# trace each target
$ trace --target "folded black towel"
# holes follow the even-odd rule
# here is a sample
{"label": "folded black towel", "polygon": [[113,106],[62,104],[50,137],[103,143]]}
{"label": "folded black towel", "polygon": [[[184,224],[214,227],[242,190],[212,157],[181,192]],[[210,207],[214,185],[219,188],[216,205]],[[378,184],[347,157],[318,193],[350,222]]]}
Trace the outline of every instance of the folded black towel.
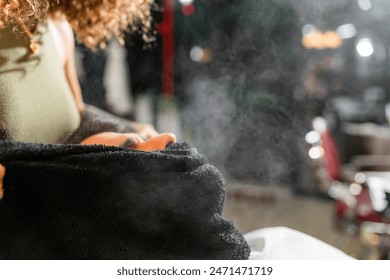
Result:
{"label": "folded black towel", "polygon": [[122,148],[102,146],[62,145],[33,144],[16,142],[0,141],[0,163],[6,167],[6,175],[4,179],[4,197],[0,202],[0,258],[7,259],[247,259],[249,254],[249,247],[237,229],[221,216],[225,196],[223,179],[218,170],[207,163],[207,159],[186,144],[173,144],[164,151],[152,152],[143,152]]}

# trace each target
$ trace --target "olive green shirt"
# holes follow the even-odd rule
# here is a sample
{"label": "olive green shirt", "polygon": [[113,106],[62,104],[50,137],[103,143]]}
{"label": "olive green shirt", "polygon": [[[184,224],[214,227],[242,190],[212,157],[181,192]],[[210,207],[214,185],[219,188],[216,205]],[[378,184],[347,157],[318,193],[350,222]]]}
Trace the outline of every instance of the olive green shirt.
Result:
{"label": "olive green shirt", "polygon": [[67,81],[66,76],[47,24],[42,24],[35,36],[39,43],[39,53],[35,54],[31,53],[27,36],[20,32],[14,33],[11,28],[0,28],[0,139],[4,139],[28,142],[49,143],[62,143],[76,130],[80,122],[80,115]]}

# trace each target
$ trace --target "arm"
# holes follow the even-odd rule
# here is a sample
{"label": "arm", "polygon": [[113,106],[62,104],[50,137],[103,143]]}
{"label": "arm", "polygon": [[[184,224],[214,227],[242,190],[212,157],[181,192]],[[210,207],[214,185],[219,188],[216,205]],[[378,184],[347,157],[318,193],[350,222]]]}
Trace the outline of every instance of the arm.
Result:
{"label": "arm", "polygon": [[[66,19],[58,17],[49,19],[49,24],[54,40],[54,42],[59,54],[62,65],[63,64],[67,80],[79,111],[81,115],[88,115],[88,111],[94,111],[93,106],[89,106],[87,111],[86,106],[83,101],[81,90],[77,75],[75,64],[75,48],[74,35],[70,25]],[[93,138],[89,139],[88,144],[110,144],[118,146],[134,146],[139,144],[145,140],[152,138],[159,135],[152,125],[126,121],[127,125],[131,127],[131,131],[118,131],[109,129],[105,131],[97,131],[93,133],[87,133],[82,139],[95,134]],[[87,124],[88,130],[96,125],[92,124]],[[119,134],[114,132],[131,132],[133,131],[136,133],[131,133]],[[175,142],[175,139],[171,137],[167,142]],[[113,131],[109,133],[99,133],[99,136],[95,135],[99,132],[108,132]],[[128,141],[122,141],[124,136]],[[125,120],[118,121],[118,123]],[[113,138],[119,138],[114,140]],[[81,143],[78,140],[77,143]]]}
{"label": "arm", "polygon": [[51,30],[54,40],[57,49],[62,63],[64,67],[66,78],[68,82],[70,88],[73,95],[78,109],[81,115],[84,111],[85,107],[82,96],[81,90],[78,79],[75,64],[75,45],[73,32],[71,27],[66,19],[60,18],[53,18],[49,20],[49,26]]}

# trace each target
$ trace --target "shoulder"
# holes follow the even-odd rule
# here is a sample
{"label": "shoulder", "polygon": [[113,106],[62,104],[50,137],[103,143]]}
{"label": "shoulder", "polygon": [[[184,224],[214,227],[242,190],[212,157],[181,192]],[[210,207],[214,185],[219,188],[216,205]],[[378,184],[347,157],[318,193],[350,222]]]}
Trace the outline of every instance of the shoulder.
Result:
{"label": "shoulder", "polygon": [[55,45],[59,53],[62,62],[64,65],[69,58],[70,54],[74,51],[74,44],[75,46],[73,31],[68,21],[64,18],[55,17],[57,18],[49,18],[48,22],[50,30],[52,34]]}

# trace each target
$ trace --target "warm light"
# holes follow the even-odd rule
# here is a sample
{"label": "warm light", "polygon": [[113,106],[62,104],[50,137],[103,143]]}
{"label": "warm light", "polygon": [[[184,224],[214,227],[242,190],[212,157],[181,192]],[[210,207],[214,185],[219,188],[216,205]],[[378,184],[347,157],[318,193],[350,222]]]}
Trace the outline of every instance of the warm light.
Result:
{"label": "warm light", "polygon": [[311,131],[305,135],[305,141],[310,144],[314,144],[319,142],[321,137],[320,138],[320,134],[316,131]]}
{"label": "warm light", "polygon": [[324,154],[324,149],[322,147],[318,146],[316,147],[312,147],[309,151],[309,157],[314,160],[321,158]]}
{"label": "warm light", "polygon": [[323,36],[321,32],[319,31],[313,31],[303,36],[302,41],[303,46],[306,48],[311,49],[315,48],[318,49],[322,49],[323,47]]}
{"label": "warm light", "polygon": [[212,58],[212,52],[208,49],[204,49],[198,46],[195,46],[191,48],[190,53],[190,57],[193,61],[201,63],[204,63],[209,62]]}
{"label": "warm light", "polygon": [[355,26],[356,25],[350,24],[346,24],[339,26],[336,30],[336,31],[342,39],[348,39],[353,37],[357,34],[357,30]]}
{"label": "warm light", "polygon": [[323,42],[323,46],[327,48],[331,48],[334,49],[339,48],[342,44],[342,40],[338,34],[339,33],[337,33],[333,31],[328,31],[323,34],[323,39],[322,37]]}
{"label": "warm light", "polygon": [[356,49],[359,55],[363,57],[367,57],[372,55],[374,52],[373,46],[371,40],[367,38],[363,38],[365,39],[361,39],[356,46]]}
{"label": "warm light", "polygon": [[361,194],[362,190],[363,189],[361,185],[356,183],[352,183],[349,188],[349,190],[351,194],[356,196]]}
{"label": "warm light", "polygon": [[[342,43],[342,39],[340,38],[339,34],[334,31],[328,31],[324,33],[316,29],[315,28],[314,26],[310,27],[305,26],[302,30],[302,33],[305,33],[302,38],[302,44],[305,48],[312,49],[317,49],[332,48],[334,49],[340,47]],[[310,30],[314,30],[310,32],[308,32],[308,31]],[[314,29],[311,28],[313,27]]]}
{"label": "warm light", "polygon": [[370,0],[358,0],[358,4],[360,8],[364,11],[367,11],[371,9],[372,8],[372,4]]}
{"label": "warm light", "polygon": [[206,48],[205,50],[204,48],[204,55],[202,60],[200,61],[203,63],[205,63],[211,61],[213,57],[213,54],[211,50]]}

